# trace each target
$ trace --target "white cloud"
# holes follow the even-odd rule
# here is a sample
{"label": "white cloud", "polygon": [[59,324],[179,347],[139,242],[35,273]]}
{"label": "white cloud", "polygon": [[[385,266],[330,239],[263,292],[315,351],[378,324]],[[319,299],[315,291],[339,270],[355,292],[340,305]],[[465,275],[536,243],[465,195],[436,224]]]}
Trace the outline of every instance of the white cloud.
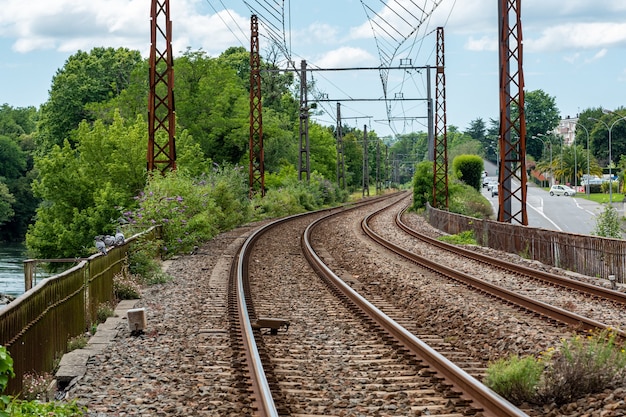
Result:
{"label": "white cloud", "polygon": [[490,52],[498,50],[498,41],[495,37],[485,36],[478,39],[474,39],[474,38],[470,36],[465,45],[465,49],[472,51],[490,51]]}
{"label": "white cloud", "polygon": [[313,63],[320,68],[339,68],[352,67],[362,65],[377,65],[377,59],[367,51],[359,48],[349,47],[343,47],[327,52]]}
{"label": "white cloud", "polygon": [[[86,50],[99,46],[112,47],[124,47],[139,50],[146,55],[150,47],[150,2],[146,0],[29,0],[26,8],[22,0],[3,0],[3,12],[0,16],[0,37],[16,39],[11,47],[16,51],[24,53],[45,49],[51,49],[63,52],[72,52],[79,49]],[[198,0],[180,0],[170,3],[170,17],[172,21],[173,47],[175,54],[189,47],[202,48],[207,52],[216,54],[231,46],[239,44],[249,47],[249,18],[243,18],[231,10],[221,10],[219,14],[205,15],[197,13]]]}
{"label": "white cloud", "polygon": [[524,43],[527,52],[549,52],[580,49],[592,49],[613,46],[620,44],[626,44],[626,23],[574,23],[555,26],[544,29],[538,37],[534,39],[525,38]]}

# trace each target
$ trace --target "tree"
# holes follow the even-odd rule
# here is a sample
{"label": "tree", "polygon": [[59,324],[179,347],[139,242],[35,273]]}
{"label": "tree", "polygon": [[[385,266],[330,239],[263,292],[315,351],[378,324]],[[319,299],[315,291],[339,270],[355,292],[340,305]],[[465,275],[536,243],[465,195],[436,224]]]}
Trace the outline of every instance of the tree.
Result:
{"label": "tree", "polygon": [[14,196],[10,193],[9,189],[6,184],[5,185],[0,178],[0,225],[1,225],[9,221],[14,216],[14,211],[12,207],[15,202]]}
{"label": "tree", "polygon": [[199,143],[205,156],[220,164],[224,162],[238,163],[246,159],[249,136],[249,97],[243,83],[228,60],[209,58],[203,51],[195,52],[189,51],[175,61],[177,116],[180,128],[187,129],[192,137]]}
{"label": "tree", "polygon": [[471,121],[469,127],[464,133],[468,135],[474,139],[482,143],[486,143],[487,132],[486,125],[482,118],[478,118]]}
{"label": "tree", "polygon": [[48,100],[41,108],[40,135],[39,140],[45,149],[49,149],[55,144],[61,146],[66,138],[73,147],[76,140],[70,133],[77,128],[81,121],[93,122],[95,119],[88,109],[87,104],[105,102],[118,95],[129,86],[132,72],[142,61],[139,51],[133,51],[126,48],[117,49],[100,47],[92,49],[89,53],[80,51],[68,58],[63,67],[53,77]]}
{"label": "tree", "polygon": [[[543,146],[541,141],[530,139],[538,134],[545,134],[553,129],[558,125],[560,118],[560,113],[556,105],[556,101],[555,97],[549,95],[542,90],[525,91],[524,101],[526,128],[526,153],[532,155],[536,160],[540,159],[543,153]],[[515,106],[512,109],[512,117],[516,119],[519,111]]]}

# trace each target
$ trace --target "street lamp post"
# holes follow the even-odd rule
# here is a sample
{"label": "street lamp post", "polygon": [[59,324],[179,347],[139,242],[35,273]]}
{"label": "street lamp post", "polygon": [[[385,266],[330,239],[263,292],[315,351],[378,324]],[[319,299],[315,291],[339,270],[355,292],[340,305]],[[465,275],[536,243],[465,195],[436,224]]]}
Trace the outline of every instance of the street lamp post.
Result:
{"label": "street lamp post", "polygon": [[[590,189],[590,183],[589,185],[590,177],[590,159],[589,138],[589,133],[587,129],[584,125],[580,124],[581,125],[576,125],[584,129],[586,133],[587,145],[587,176],[586,193],[589,197]],[[576,134],[574,137],[576,138]]]}
{"label": "street lamp post", "polygon": [[[612,158],[611,141],[611,137],[612,129],[615,125],[615,124],[621,120],[626,120],[626,117],[621,117],[614,121],[610,126],[605,122],[601,120],[594,118],[588,118],[602,123],[608,130],[608,152],[609,178],[610,182],[609,183],[609,189],[610,193],[609,200],[609,204],[612,204],[612,181],[613,183],[612,174]],[[610,114],[614,112],[609,111]]]}

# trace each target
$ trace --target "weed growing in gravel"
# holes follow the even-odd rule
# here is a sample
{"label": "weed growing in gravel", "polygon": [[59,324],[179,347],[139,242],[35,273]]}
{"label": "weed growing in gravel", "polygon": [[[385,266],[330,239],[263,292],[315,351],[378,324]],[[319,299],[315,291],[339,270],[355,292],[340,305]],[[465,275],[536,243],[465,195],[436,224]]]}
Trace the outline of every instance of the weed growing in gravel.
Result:
{"label": "weed growing in gravel", "polygon": [[563,340],[559,354],[555,356],[544,374],[544,383],[538,393],[543,403],[552,402],[563,404],[575,400],[586,394],[596,393],[621,383],[625,380],[626,354],[623,348],[616,343],[616,334],[608,329],[598,333],[589,332],[586,337],[577,336],[571,340]]}
{"label": "weed growing in gravel", "polygon": [[453,235],[448,235],[440,237],[437,239],[447,243],[456,244],[469,244],[476,245],[477,243],[474,237],[474,232],[470,230]]}
{"label": "weed growing in gravel", "polygon": [[69,352],[74,350],[81,349],[87,346],[88,338],[86,335],[82,334],[75,337],[69,339],[67,343],[67,351]]}
{"label": "weed growing in gravel", "polygon": [[115,296],[117,300],[129,300],[141,298],[141,286],[136,275],[130,273],[126,267],[113,277],[113,288]]}
{"label": "weed growing in gravel", "polygon": [[98,305],[96,314],[97,316],[98,323],[104,323],[107,319],[108,318],[114,316],[114,307],[109,303],[102,303]]}
{"label": "weed growing in gravel", "polygon": [[554,403],[561,405],[575,400],[589,394],[597,393],[609,388],[622,384],[626,381],[626,350],[616,342],[616,334],[609,329],[599,332],[590,332],[585,337],[577,336],[569,340],[563,340],[559,350],[550,349],[538,358],[530,356],[522,358],[514,356],[494,362],[489,366],[484,383],[496,392],[515,404],[526,402],[538,404]]}
{"label": "weed growing in gravel", "polygon": [[501,359],[491,364],[487,370],[484,383],[490,388],[513,403],[518,404],[525,402],[533,402],[536,395],[536,388],[540,381],[544,366],[542,363],[531,356],[521,358],[515,355],[511,355],[508,359]]}

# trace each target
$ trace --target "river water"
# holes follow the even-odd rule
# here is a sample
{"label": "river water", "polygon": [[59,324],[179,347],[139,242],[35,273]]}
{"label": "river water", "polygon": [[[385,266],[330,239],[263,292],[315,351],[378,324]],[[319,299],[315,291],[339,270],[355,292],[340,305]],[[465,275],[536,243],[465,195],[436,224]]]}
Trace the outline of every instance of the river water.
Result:
{"label": "river water", "polygon": [[[18,296],[24,293],[25,286],[23,261],[26,259],[26,250],[23,244],[15,243],[0,243],[0,293],[14,296]],[[41,271],[37,271],[37,278],[43,278]]]}

